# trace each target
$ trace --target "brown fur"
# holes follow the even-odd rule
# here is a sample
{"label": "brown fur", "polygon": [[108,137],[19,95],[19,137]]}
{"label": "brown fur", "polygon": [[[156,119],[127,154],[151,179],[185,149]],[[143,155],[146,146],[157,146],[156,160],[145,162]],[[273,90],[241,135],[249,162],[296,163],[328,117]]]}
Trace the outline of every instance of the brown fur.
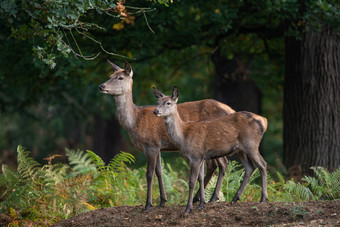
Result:
{"label": "brown fur", "polygon": [[178,108],[177,103],[179,92],[176,86],[174,87],[172,96],[166,96],[158,90],[154,89],[154,93],[158,99],[158,105],[154,112],[154,114],[160,117],[164,117],[165,126],[169,137],[174,144],[181,149],[181,154],[190,163],[191,174],[189,184],[189,198],[185,213],[189,213],[192,207],[193,190],[198,176],[201,192],[201,202],[199,208],[202,209],[204,204],[203,171],[203,160],[222,157],[232,153],[237,152],[245,168],[245,177],[240,187],[232,201],[235,202],[239,199],[254,169],[253,162],[259,167],[262,178],[262,195],[261,202],[265,202],[268,198],[267,193],[267,186],[266,163],[260,154],[258,148],[264,133],[267,128],[267,119],[249,112],[237,112],[217,118],[205,121],[187,122],[183,121],[180,115],[182,111]]}
{"label": "brown fur", "polygon": [[[147,161],[147,180],[148,186],[147,199],[145,209],[148,210],[152,203],[152,192],[151,188],[153,175],[155,171],[159,182],[161,198],[161,206],[166,202],[166,197],[162,180],[160,157],[160,150],[165,151],[173,151],[178,150],[170,140],[167,135],[164,123],[162,119],[157,117],[152,113],[156,106],[137,106],[133,103],[132,94],[132,89],[133,81],[132,77],[133,73],[130,65],[127,62],[124,70],[109,61],[115,73],[111,75],[109,80],[99,86],[102,93],[114,95],[117,108],[117,117],[122,127],[127,130],[131,140],[135,147],[141,150],[145,153]],[[206,100],[183,103],[177,106],[181,111],[181,117],[187,121],[193,121],[206,120],[223,116],[234,111],[228,106],[211,99]],[[209,180],[212,174],[218,166],[220,168],[219,175],[219,180],[215,189],[215,193],[210,201],[216,201],[227,163],[226,158],[221,158],[217,163],[209,163],[207,173]]]}

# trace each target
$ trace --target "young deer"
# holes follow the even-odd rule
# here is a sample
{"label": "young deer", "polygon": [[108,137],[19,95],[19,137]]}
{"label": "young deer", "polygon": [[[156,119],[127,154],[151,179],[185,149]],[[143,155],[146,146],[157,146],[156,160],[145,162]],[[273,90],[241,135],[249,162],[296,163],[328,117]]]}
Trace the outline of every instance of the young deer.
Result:
{"label": "young deer", "polygon": [[[154,106],[136,106],[133,102],[132,92],[133,80],[133,72],[131,67],[126,61],[124,70],[109,61],[114,73],[111,75],[109,80],[99,86],[99,90],[103,93],[113,95],[115,99],[116,105],[117,117],[122,127],[126,129],[134,146],[145,153],[147,161],[147,197],[145,209],[147,212],[152,205],[152,190],[151,188],[154,171],[158,179],[161,199],[160,207],[167,201],[162,179],[162,171],[161,166],[160,151],[176,151],[178,150],[168,138],[163,120],[157,117],[153,113]],[[206,120],[226,115],[235,111],[230,108],[230,107],[214,100],[209,99],[200,101],[189,102],[178,105],[178,107],[181,112],[181,118],[185,121],[193,121]],[[218,165],[220,169],[218,180],[211,202],[213,202],[218,199],[218,195],[228,161],[225,157],[216,160],[211,160],[207,163],[208,168],[205,180],[207,184]]]}
{"label": "young deer", "polygon": [[179,148],[183,157],[189,162],[191,173],[189,183],[189,197],[185,213],[189,213],[192,208],[192,204],[193,192],[197,177],[200,184],[200,202],[199,209],[202,209],[204,204],[203,179],[204,168],[203,161],[228,155],[237,152],[245,168],[245,174],[244,179],[232,202],[236,202],[240,197],[254,169],[253,163],[257,165],[260,171],[262,178],[262,191],[261,204],[267,200],[267,184],[266,163],[260,154],[258,150],[260,142],[267,127],[267,120],[264,118],[255,114],[247,112],[237,112],[208,121],[190,122],[185,122],[181,117],[181,110],[177,104],[179,92],[178,88],[174,85],[172,96],[166,96],[161,92],[154,88],[154,93],[158,100],[158,104],[153,114],[164,118],[167,133],[172,142]]}

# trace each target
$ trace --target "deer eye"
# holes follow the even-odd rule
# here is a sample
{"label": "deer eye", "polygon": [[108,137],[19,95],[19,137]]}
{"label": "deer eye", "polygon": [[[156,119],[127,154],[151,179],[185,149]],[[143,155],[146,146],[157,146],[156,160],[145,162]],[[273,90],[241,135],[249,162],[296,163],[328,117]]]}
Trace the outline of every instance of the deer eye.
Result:
{"label": "deer eye", "polygon": [[118,80],[123,80],[124,78],[123,77],[119,77]]}
{"label": "deer eye", "polygon": [[171,102],[167,102],[166,105],[171,105]]}

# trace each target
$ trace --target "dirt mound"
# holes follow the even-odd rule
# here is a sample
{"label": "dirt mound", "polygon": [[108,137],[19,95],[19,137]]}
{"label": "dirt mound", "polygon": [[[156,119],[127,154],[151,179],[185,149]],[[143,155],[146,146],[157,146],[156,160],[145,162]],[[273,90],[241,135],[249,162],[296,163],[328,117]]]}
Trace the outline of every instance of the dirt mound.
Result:
{"label": "dirt mound", "polygon": [[94,210],[63,221],[56,224],[53,226],[162,226],[258,226],[284,226],[288,224],[291,226],[317,226],[321,225],[332,226],[340,226],[340,201],[315,201],[311,202],[281,203],[269,203],[261,204],[253,202],[241,202],[231,205],[228,203],[219,202],[212,204],[206,204],[203,210],[199,211],[196,204],[189,215],[183,215],[186,206],[152,207],[149,212],[144,212],[143,206],[123,206]]}

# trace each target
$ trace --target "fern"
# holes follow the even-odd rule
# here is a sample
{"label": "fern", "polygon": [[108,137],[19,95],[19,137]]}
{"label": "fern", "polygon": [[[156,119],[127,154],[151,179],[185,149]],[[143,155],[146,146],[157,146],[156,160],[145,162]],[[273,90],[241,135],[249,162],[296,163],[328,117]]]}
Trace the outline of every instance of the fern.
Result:
{"label": "fern", "polygon": [[120,153],[116,155],[113,159],[111,159],[107,167],[108,169],[108,170],[121,173],[122,172],[126,172],[126,167],[127,167],[126,163],[128,163],[130,164],[135,162],[135,160],[134,156],[128,153],[124,152],[120,152]]}
{"label": "fern", "polygon": [[[209,182],[205,190],[205,194],[206,200],[211,198],[215,190],[216,185],[218,178],[218,176],[216,175],[214,175]],[[218,196],[219,200],[219,201],[224,202],[225,200],[224,195],[222,191],[220,191]]]}
{"label": "fern", "polygon": [[99,171],[101,171],[105,169],[105,162],[97,155],[93,152],[89,150],[87,150],[87,152],[89,156],[92,161],[92,162],[96,167]]}
{"label": "fern", "polygon": [[284,185],[285,183],[286,182],[284,177],[278,172],[276,172],[276,174],[278,178],[279,182],[278,181],[279,184],[277,185]]}
{"label": "fern", "polygon": [[289,192],[293,197],[293,201],[306,201],[313,200],[317,199],[315,197],[309,188],[299,183],[295,183],[293,180],[289,180],[284,186],[283,189]]}
{"label": "fern", "polygon": [[61,164],[57,164],[51,165],[53,164],[47,164],[49,165],[44,165],[39,172],[39,174],[43,180],[44,185],[46,186],[50,186],[52,187],[58,184],[63,181],[69,170],[69,168],[67,165]]}
{"label": "fern", "polygon": [[96,169],[94,164],[92,164],[92,159],[90,158],[88,153],[85,153],[81,151],[77,151],[66,149],[65,152],[66,156],[67,156],[69,161],[72,166],[73,164],[73,170],[74,170],[79,173],[85,173],[93,171],[97,170]]}
{"label": "fern", "polygon": [[29,157],[30,152],[29,151],[25,151],[25,148],[20,145],[17,148],[18,157],[17,155],[18,162],[18,173],[19,173],[21,178],[25,179],[29,178],[33,181],[37,180],[36,179],[36,174],[39,169],[40,164],[37,162],[31,157]]}
{"label": "fern", "polygon": [[20,181],[19,177],[20,177],[18,173],[10,169],[7,165],[3,164],[2,167],[2,173],[4,173],[0,175],[0,187],[5,189],[4,193],[2,194],[0,198],[2,198],[14,189],[18,187],[20,185]]}
{"label": "fern", "polygon": [[[255,181],[261,177],[261,174],[258,168],[256,168],[252,174],[249,181],[250,183],[254,183]],[[267,178],[269,178],[268,176],[268,172],[267,174]]]}
{"label": "fern", "polygon": [[310,188],[316,196],[319,200],[319,198],[324,199],[339,199],[340,197],[340,169],[335,170],[332,174],[324,168],[322,167],[312,167],[313,171],[315,172],[316,178],[314,177],[304,176],[303,181],[307,182]]}
{"label": "fern", "polygon": [[235,161],[230,161],[226,169],[226,173],[224,179],[221,189],[224,195],[226,201],[231,201],[231,200],[236,193],[239,187],[244,176],[244,169],[240,168],[243,166],[239,164],[239,163]]}
{"label": "fern", "polygon": [[[163,159],[161,159],[163,174],[162,173],[163,179],[164,187],[167,194],[167,198],[169,203],[180,204],[184,203],[186,199],[186,193],[185,193],[188,187],[188,184],[186,180],[182,179],[183,177],[179,171],[174,170],[172,166],[168,163],[165,164]],[[180,159],[182,160],[179,160],[181,166],[187,167],[187,163],[184,159]],[[158,182],[157,180],[157,184],[154,184],[154,190],[152,191],[157,191],[159,186]],[[145,177],[141,178],[145,181]],[[160,197],[156,197],[157,199]],[[143,188],[146,188],[146,184],[145,187]]]}

